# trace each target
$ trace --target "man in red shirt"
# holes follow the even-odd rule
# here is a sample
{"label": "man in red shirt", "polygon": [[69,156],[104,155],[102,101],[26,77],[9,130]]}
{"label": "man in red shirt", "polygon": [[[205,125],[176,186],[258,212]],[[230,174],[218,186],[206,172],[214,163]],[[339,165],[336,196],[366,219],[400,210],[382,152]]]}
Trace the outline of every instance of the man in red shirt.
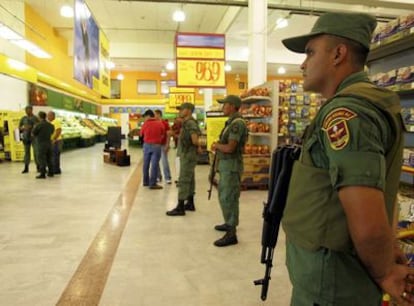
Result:
{"label": "man in red shirt", "polygon": [[[171,176],[169,163],[168,159],[168,155],[170,143],[170,129],[169,125],[168,120],[163,120],[162,117],[162,111],[158,109],[154,111],[155,115],[155,117],[163,123],[165,128],[165,136],[163,146],[161,152],[161,158],[162,170],[164,177],[165,181],[167,184],[171,184]],[[160,166],[158,172],[158,177],[162,177],[161,176]]]}
{"label": "man in red shirt", "polygon": [[164,124],[159,120],[154,117],[154,112],[151,110],[147,110],[144,114],[145,121],[141,129],[140,134],[143,138],[144,143],[143,146],[143,153],[144,157],[143,166],[143,186],[149,186],[150,189],[162,189],[163,187],[156,184],[158,169],[159,162],[161,157],[161,152],[163,145],[166,132],[165,129]]}

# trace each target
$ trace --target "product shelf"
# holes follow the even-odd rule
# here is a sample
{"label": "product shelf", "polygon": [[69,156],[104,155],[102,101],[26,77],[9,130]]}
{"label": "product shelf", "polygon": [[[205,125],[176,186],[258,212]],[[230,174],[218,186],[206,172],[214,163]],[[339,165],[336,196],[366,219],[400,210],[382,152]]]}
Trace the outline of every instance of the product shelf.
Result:
{"label": "product shelf", "polygon": [[408,173],[414,174],[414,167],[406,166],[402,166],[402,171]]}
{"label": "product shelf", "polygon": [[242,103],[253,103],[257,102],[266,101],[272,102],[272,98],[269,96],[249,96],[242,99]]}

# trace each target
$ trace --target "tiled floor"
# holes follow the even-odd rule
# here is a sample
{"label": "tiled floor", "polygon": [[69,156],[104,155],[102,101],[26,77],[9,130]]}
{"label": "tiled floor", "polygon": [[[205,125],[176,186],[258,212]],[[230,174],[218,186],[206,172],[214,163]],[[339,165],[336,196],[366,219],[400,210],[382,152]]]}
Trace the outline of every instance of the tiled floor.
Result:
{"label": "tiled floor", "polygon": [[[95,305],[87,295],[96,295],[100,305],[115,306],[119,305],[156,306],[160,305],[185,306],[213,306],[265,305],[288,306],[291,288],[284,263],[284,236],[280,237],[275,257],[267,302],[260,301],[260,288],[253,286],[253,280],[263,277],[265,267],[259,263],[262,203],[266,196],[266,191],[242,191],[238,233],[239,245],[218,249],[212,243],[223,234],[213,230],[214,224],[223,223],[215,189],[211,200],[207,201],[207,181],[208,165],[198,165],[196,169],[196,212],[188,212],[185,217],[166,217],[165,211],[175,206],[177,194],[176,185],[165,185],[163,190],[152,190],[139,186],[135,197],[130,201],[132,206],[119,242],[112,265],[104,250],[112,242],[96,236],[104,230],[103,224],[109,220],[116,230],[128,201],[128,196],[136,190],[124,189],[126,184],[140,179],[140,170],[134,173],[142,154],[140,149],[128,148],[132,161],[131,167],[119,167],[102,163],[102,143],[92,147],[65,152],[62,156],[63,175],[43,180],[36,180],[33,170],[27,175],[20,174],[23,164],[6,162],[0,163],[0,305],[57,305],[73,277],[88,278],[88,288],[78,288],[78,298],[74,297],[58,305]],[[94,260],[103,266],[110,268],[106,283],[102,276],[86,266],[79,277],[77,271],[93,245]],[[102,293],[94,286],[95,282],[103,285]],[[175,151],[171,150],[170,157],[172,169]]]}

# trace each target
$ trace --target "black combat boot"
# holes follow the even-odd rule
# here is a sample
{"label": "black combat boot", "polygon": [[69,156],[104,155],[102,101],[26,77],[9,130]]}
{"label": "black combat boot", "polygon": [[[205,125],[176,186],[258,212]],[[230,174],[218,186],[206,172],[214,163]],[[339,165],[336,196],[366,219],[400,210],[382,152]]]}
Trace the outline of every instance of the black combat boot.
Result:
{"label": "black combat boot", "polygon": [[232,228],[231,226],[226,224],[225,222],[224,224],[216,225],[214,228],[215,230],[220,231],[224,231],[226,232],[231,230]]}
{"label": "black combat boot", "polygon": [[29,171],[28,165],[25,165],[25,166],[22,172],[21,171],[22,174],[30,172]]}
{"label": "black combat boot", "polygon": [[188,197],[187,202],[184,206],[184,209],[190,211],[195,211],[194,201],[194,197],[193,195]]}
{"label": "black combat boot", "polygon": [[215,246],[219,247],[223,247],[233,245],[238,243],[237,237],[236,235],[236,231],[235,227],[232,227],[231,230],[227,231],[225,235],[221,238],[215,241],[214,244]]}
{"label": "black combat boot", "polygon": [[167,215],[170,216],[181,216],[185,215],[184,202],[184,200],[178,200],[178,203],[176,207],[172,210],[166,212]]}

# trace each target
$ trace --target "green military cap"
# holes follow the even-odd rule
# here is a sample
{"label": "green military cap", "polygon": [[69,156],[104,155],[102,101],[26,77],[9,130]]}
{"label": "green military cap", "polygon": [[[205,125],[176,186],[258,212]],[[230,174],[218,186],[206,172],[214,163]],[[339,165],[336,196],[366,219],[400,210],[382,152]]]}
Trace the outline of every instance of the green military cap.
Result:
{"label": "green military cap", "polygon": [[327,13],[319,17],[309,34],[288,38],[281,41],[291,51],[304,54],[306,45],[310,39],[322,34],[326,34],[338,36],[346,38],[360,43],[369,51],[372,34],[376,26],[376,19],[371,15],[360,13]]}
{"label": "green military cap", "polygon": [[179,106],[176,108],[180,110],[183,109],[188,109],[192,111],[194,110],[194,104],[188,102],[184,102],[186,103],[183,103]]}
{"label": "green military cap", "polygon": [[217,101],[222,104],[227,103],[235,105],[236,107],[240,107],[241,105],[241,100],[239,96],[233,95],[229,95],[222,99],[218,99]]}

